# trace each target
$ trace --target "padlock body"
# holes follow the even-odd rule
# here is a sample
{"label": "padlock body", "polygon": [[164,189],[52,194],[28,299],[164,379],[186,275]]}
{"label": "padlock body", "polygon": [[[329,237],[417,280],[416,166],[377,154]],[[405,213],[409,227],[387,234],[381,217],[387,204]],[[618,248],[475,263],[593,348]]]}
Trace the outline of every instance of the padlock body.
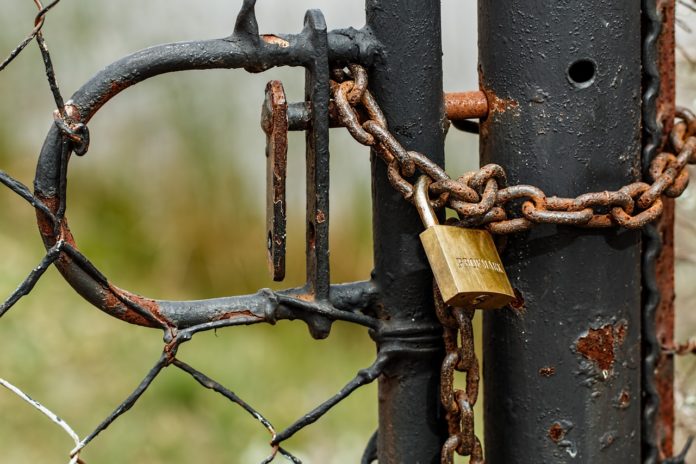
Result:
{"label": "padlock body", "polygon": [[454,306],[481,309],[495,309],[506,305],[515,298],[513,290],[506,274],[490,233],[484,230],[472,229],[443,225],[436,225],[428,228],[419,235],[432,270],[444,300],[448,304]]}

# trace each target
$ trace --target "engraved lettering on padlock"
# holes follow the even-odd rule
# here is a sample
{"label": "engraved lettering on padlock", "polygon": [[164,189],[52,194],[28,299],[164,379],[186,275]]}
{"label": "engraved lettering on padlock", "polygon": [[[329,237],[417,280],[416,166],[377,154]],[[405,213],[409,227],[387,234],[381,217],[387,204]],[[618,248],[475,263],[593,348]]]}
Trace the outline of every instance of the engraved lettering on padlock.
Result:
{"label": "engraved lettering on padlock", "polygon": [[420,235],[421,241],[444,301],[449,305],[473,308],[488,309],[500,308],[514,299],[514,292],[510,284],[490,233],[484,230],[463,228],[438,224],[437,220],[428,198],[428,177],[422,176],[416,184],[415,204],[426,228]]}
{"label": "engraved lettering on padlock", "polygon": [[492,270],[501,273],[506,273],[500,263],[484,259],[470,258],[464,258],[456,257],[457,264],[459,268],[464,268],[468,267],[473,268],[480,268]]}

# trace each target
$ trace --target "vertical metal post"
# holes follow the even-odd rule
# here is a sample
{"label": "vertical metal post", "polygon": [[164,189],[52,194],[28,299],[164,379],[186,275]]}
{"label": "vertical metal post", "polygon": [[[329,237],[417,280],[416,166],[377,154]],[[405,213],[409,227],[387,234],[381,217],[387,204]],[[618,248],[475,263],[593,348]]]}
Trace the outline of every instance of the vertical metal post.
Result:
{"label": "vertical metal post", "polygon": [[[391,353],[391,361],[379,381],[379,420],[378,457],[381,464],[412,462],[427,463],[439,462],[440,449],[447,435],[439,399],[439,372],[444,353],[441,332],[432,304],[432,275],[418,237],[423,227],[413,207],[400,196],[388,182],[385,165],[372,155],[373,223],[375,268],[374,275],[382,294],[379,317],[385,321],[385,329],[377,333],[378,351]],[[440,165],[444,165],[444,112],[442,82],[440,0],[366,0],[367,26],[383,46],[383,53],[369,71],[370,86],[386,116],[390,130],[406,148],[424,153]]]}
{"label": "vertical metal post", "polygon": [[[640,232],[611,229],[593,231],[547,224],[510,238],[503,259],[514,287],[520,292],[525,305],[519,310],[508,309],[484,313],[485,442],[487,463],[589,462],[594,463],[639,462],[641,454],[640,432],[641,396],[641,245]],[[481,84],[488,94],[491,112],[481,127],[481,161],[497,163],[506,169],[510,183],[536,184],[550,195],[574,197],[584,192],[614,189],[640,178],[641,42],[640,2],[608,2],[601,0],[578,2],[541,2],[534,0],[479,1],[479,33]]]}
{"label": "vertical metal post", "polygon": [[[674,414],[674,356],[661,348],[674,345],[674,222],[675,200],[664,198],[664,213],[657,222],[644,228],[643,269],[643,448],[642,463],[649,464],[658,462],[665,456],[673,456]],[[675,0],[642,0],[644,22],[643,63],[643,170],[668,143],[667,138],[672,129],[675,113]]]}

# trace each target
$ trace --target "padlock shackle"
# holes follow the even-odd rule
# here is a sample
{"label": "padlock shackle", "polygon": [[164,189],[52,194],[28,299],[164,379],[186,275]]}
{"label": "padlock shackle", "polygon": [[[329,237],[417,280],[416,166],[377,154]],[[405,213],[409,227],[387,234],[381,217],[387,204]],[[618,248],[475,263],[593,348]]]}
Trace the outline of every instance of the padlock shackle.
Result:
{"label": "padlock shackle", "polygon": [[422,174],[418,179],[415,185],[414,204],[423,223],[426,229],[439,224],[438,220],[430,202],[428,191],[429,186],[432,181],[428,176]]}

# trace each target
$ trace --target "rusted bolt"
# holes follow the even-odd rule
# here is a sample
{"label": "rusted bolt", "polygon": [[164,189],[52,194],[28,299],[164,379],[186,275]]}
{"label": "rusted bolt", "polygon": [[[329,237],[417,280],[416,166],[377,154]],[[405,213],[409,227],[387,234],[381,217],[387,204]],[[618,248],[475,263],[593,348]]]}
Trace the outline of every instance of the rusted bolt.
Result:
{"label": "rusted bolt", "polygon": [[[488,115],[489,107],[486,95],[483,91],[470,91],[466,92],[452,92],[444,94],[444,100],[446,117],[455,122],[469,119],[484,118]],[[276,112],[284,111],[289,131],[300,131],[307,130],[312,116],[312,110],[309,102],[296,102],[289,104],[284,108],[273,106],[262,114],[262,127],[268,127]],[[329,125],[333,128],[342,126],[333,102],[329,103]]]}
{"label": "rusted bolt", "polygon": [[453,121],[465,120],[466,119],[485,118],[488,114],[489,108],[487,96],[484,92],[480,91],[454,92],[449,92],[444,94],[445,107],[445,111],[447,118]]}

